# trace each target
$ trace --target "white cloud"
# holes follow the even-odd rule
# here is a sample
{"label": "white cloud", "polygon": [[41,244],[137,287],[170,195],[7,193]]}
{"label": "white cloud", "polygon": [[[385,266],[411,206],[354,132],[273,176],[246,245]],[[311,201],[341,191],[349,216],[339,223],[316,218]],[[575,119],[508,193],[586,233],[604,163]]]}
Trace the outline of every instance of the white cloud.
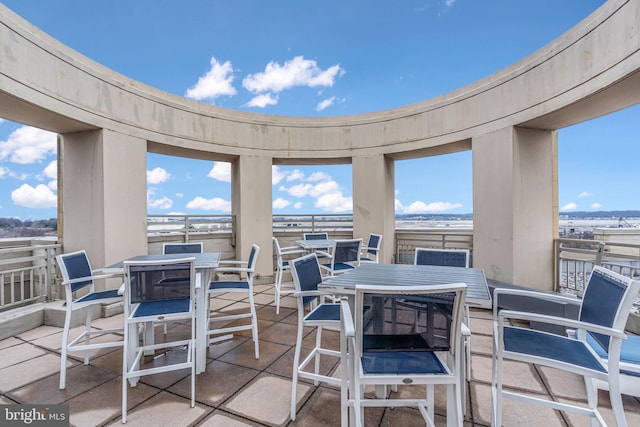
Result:
{"label": "white cloud", "polygon": [[168,209],[172,207],[173,203],[173,201],[169,198],[165,196],[159,199],[148,199],[147,204],[149,208],[158,209]]}
{"label": "white cloud", "polygon": [[589,193],[585,191],[585,192],[580,193],[577,197],[580,198],[586,198],[591,197],[594,195],[590,193]]}
{"label": "white cloud", "polygon": [[275,209],[281,209],[285,208],[291,204],[291,202],[283,198],[278,198],[273,201],[272,206]]}
{"label": "white cloud", "polygon": [[16,205],[29,208],[51,208],[57,206],[57,197],[50,188],[42,184],[37,185],[35,188],[27,184],[23,184],[23,185],[11,192],[11,198]]}
{"label": "white cloud", "polygon": [[212,178],[219,181],[226,182],[231,182],[231,164],[227,162],[221,162],[215,161],[213,167],[208,174],[208,177]]}
{"label": "white cloud", "polygon": [[211,69],[205,75],[200,77],[197,83],[186,91],[185,96],[192,99],[199,100],[214,100],[221,96],[234,96],[237,92],[232,84],[234,79],[232,65],[230,61],[219,63],[214,56],[210,59]]}
{"label": "white cloud", "polygon": [[0,178],[2,178],[5,176],[11,176],[11,170],[5,167],[0,167]]}
{"label": "white cloud", "polygon": [[597,202],[596,202],[591,205],[592,210],[593,209],[600,209],[604,206],[603,205]]}
{"label": "white cloud", "polygon": [[315,172],[306,180],[312,182],[326,180],[330,180],[331,178],[332,177],[323,172]]}
{"label": "white cloud", "polygon": [[416,201],[407,206],[403,208],[403,213],[417,213],[440,212],[455,209],[463,207],[463,205],[459,203],[443,202],[439,202],[425,203],[421,201]]}
{"label": "white cloud", "polygon": [[297,197],[304,197],[310,194],[314,190],[314,186],[310,184],[298,184],[291,187],[287,188],[282,187],[282,189],[292,196]]}
{"label": "white cloud", "polygon": [[304,173],[298,169],[296,169],[292,171],[287,175],[286,180],[288,182],[305,179],[304,178]]}
{"label": "white cloud", "polygon": [[[395,204],[395,211],[397,212],[402,211],[404,207],[403,206],[399,199],[396,198],[395,201],[394,206]],[[397,195],[397,192],[396,193]]]}
{"label": "white cloud", "polygon": [[330,87],[334,84],[336,77],[343,74],[344,70],[338,65],[331,66],[325,70],[320,69],[315,60],[308,60],[301,56],[297,56],[281,65],[274,61],[269,62],[265,68],[264,72],[251,74],[244,78],[242,84],[247,90],[253,93],[273,92],[277,93],[290,88],[298,86],[309,87]]}
{"label": "white cloud", "polygon": [[43,171],[44,176],[51,179],[57,179],[57,160],[54,160],[47,165]]}
{"label": "white cloud", "polygon": [[57,134],[40,129],[28,126],[21,126],[10,134],[7,140],[0,142],[0,160],[8,159],[9,161],[20,164],[29,164],[38,162],[44,160],[47,156],[56,154],[57,150]]}
{"label": "white cloud", "polygon": [[320,112],[321,111],[333,105],[334,105],[335,99],[335,95],[331,97],[326,99],[318,103],[316,107],[316,111]]}
{"label": "white cloud", "polygon": [[283,179],[284,179],[287,174],[286,171],[281,170],[279,167],[280,166],[272,165],[272,185],[276,185]]}
{"label": "white cloud", "polygon": [[171,174],[161,167],[157,167],[152,170],[147,172],[147,180],[148,184],[157,184],[165,182],[171,178]]}
{"label": "white cloud", "polygon": [[270,105],[275,105],[279,102],[279,97],[270,93],[262,94],[256,96],[246,103],[245,106],[248,107],[264,108]]}
{"label": "white cloud", "polygon": [[47,187],[51,189],[53,191],[57,191],[58,183],[57,179],[50,181],[47,185]]}
{"label": "white cloud", "polygon": [[226,212],[231,212],[231,202],[217,197],[210,199],[206,199],[202,197],[198,196],[191,201],[186,204],[187,208],[192,209],[213,210],[228,213]]}
{"label": "white cloud", "polygon": [[445,3],[446,7],[452,7],[454,4],[456,0],[445,0]]}
{"label": "white cloud", "polygon": [[574,210],[577,209],[577,205],[575,203],[571,202],[559,209],[562,211],[570,210]]}
{"label": "white cloud", "polygon": [[353,201],[351,197],[346,197],[339,191],[321,195],[316,202],[314,206],[325,211],[332,212],[339,212],[352,211],[353,207]]}
{"label": "white cloud", "polygon": [[296,209],[302,209],[303,205],[304,205],[303,202],[298,202],[294,203],[293,207]]}

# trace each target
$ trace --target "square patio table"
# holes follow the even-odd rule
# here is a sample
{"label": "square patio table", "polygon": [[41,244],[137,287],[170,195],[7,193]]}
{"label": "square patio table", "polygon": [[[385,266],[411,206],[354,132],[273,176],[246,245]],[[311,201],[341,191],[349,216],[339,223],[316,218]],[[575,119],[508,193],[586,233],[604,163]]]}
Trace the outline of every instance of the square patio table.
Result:
{"label": "square patio table", "polygon": [[[124,261],[147,261],[168,260],[186,258],[195,258],[195,268],[200,277],[199,281],[196,282],[196,299],[195,303],[196,315],[196,345],[195,350],[196,374],[204,372],[206,365],[206,354],[208,345],[207,328],[208,324],[207,295],[208,279],[215,268],[219,266],[220,258],[220,253],[214,252],[207,252],[203,253],[167,254],[141,255],[132,257],[102,269],[105,273],[124,274]],[[144,336],[148,340],[153,340],[153,328],[149,334]]]}
{"label": "square patio table", "polygon": [[492,308],[492,300],[483,270],[478,268],[422,265],[396,264],[364,264],[354,269],[333,277],[328,278],[318,285],[319,289],[338,295],[355,295],[355,284],[400,286],[433,285],[461,282],[467,284],[466,304],[471,307]]}

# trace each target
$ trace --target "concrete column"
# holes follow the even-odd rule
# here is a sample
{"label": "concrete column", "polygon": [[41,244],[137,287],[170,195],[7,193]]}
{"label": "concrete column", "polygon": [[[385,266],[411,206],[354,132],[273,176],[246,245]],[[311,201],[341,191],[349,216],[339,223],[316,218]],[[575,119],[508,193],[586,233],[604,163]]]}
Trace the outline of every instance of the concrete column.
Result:
{"label": "concrete column", "polygon": [[63,222],[62,241],[65,253],[86,248],[93,268],[100,268],[131,256],[147,253],[146,164],[146,141],[107,130],[92,131],[64,134],[60,138],[60,157],[59,197],[64,197],[60,205]]}
{"label": "concrete column", "polygon": [[474,227],[474,266],[484,268],[487,278],[528,286],[541,290],[551,290],[553,285],[553,263],[552,256],[553,240],[557,235],[558,209],[557,182],[557,132],[508,127],[473,139],[472,144],[473,153]]}
{"label": "concrete column", "polygon": [[360,156],[352,158],[353,192],[353,233],[355,238],[362,237],[366,245],[370,233],[375,233],[383,236],[379,261],[383,263],[391,263],[394,252],[395,220],[394,162],[381,154],[368,156]]}
{"label": "concrete column", "polygon": [[259,283],[266,283],[272,280],[273,272],[273,248],[272,237],[273,233],[272,214],[272,159],[268,157],[246,156],[239,156],[239,158],[231,164],[232,200],[232,211],[236,219],[236,257],[243,260],[247,259],[250,251],[251,245],[255,243],[261,248],[257,263],[255,281]]}

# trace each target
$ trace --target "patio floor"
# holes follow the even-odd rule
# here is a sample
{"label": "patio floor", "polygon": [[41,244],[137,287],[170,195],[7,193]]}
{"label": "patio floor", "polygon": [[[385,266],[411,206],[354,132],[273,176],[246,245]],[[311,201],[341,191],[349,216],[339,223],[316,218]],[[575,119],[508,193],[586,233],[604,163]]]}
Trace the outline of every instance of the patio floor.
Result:
{"label": "patio floor", "polygon": [[[282,300],[280,316],[275,314],[272,285],[256,285],[255,290],[259,321],[260,359],[256,361],[249,331],[209,348],[207,370],[196,377],[196,408],[189,408],[189,370],[144,377],[136,388],[129,388],[129,408],[127,425],[136,426],[298,426],[337,426],[340,422],[339,388],[325,385],[316,386],[302,379],[299,389],[299,408],[296,422],[289,421],[291,375],[297,320],[294,298],[287,297]],[[110,349],[96,351],[88,366],[72,355],[69,364],[66,390],[58,390],[61,328],[42,326],[0,342],[0,403],[69,404],[71,424],[79,426],[120,425],[122,351]],[[465,426],[490,426],[491,337],[492,331],[491,312],[482,310],[472,310],[472,378],[468,386]],[[581,378],[551,370],[508,362],[505,371],[505,386],[552,397],[559,401],[587,401]],[[504,426],[589,426],[589,420],[584,417],[564,414],[537,406],[506,400],[504,411]],[[424,425],[419,412],[411,408],[366,409],[365,420],[367,426],[401,426]],[[625,395],[624,402],[628,425],[640,425],[640,401]],[[445,404],[442,393],[436,388],[436,425],[445,425]],[[614,425],[607,392],[600,392],[600,401],[606,421]],[[119,315],[96,321],[97,326],[107,328],[122,322]],[[323,340],[338,349],[338,332],[327,330]],[[218,307],[242,303],[223,295],[215,302]],[[185,325],[171,325],[168,334],[179,334],[185,330]],[[328,372],[337,369],[337,364],[329,358],[322,368]],[[411,385],[399,389],[400,394],[412,393]],[[158,339],[162,339],[162,328],[157,328]],[[311,346],[313,337],[307,336],[306,341]]]}

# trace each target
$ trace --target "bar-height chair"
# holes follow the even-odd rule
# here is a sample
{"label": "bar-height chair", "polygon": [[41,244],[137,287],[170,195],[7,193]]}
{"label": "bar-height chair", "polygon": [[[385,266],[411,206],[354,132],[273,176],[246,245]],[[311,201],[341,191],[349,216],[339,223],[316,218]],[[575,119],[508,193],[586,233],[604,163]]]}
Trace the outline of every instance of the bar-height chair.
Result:
{"label": "bar-height chair", "polygon": [[[601,381],[608,385],[611,405],[617,426],[622,427],[627,426],[620,392],[621,344],[626,337],[624,329],[631,307],[640,287],[639,282],[596,265],[591,273],[581,301],[577,320],[514,310],[498,310],[501,295],[518,295],[548,301],[575,303],[575,299],[563,296],[522,290],[497,288],[494,293],[494,347],[492,384],[493,398],[492,425],[498,426],[502,424],[503,398],[510,398],[559,410],[590,416],[593,425],[597,422],[606,425],[598,409],[598,395],[595,382]],[[587,407],[566,403],[561,403],[503,389],[503,366],[505,359],[539,365],[577,374],[584,377],[587,394]],[[511,320],[522,322],[534,322],[552,324],[575,330],[574,336],[565,336],[519,326],[509,326]],[[588,335],[607,351],[609,358],[601,359],[588,339]]]}
{"label": "bar-height chair", "polygon": [[[188,243],[163,243],[163,254],[178,255],[198,254],[203,253],[203,242],[190,242]],[[181,286],[188,285],[189,277],[172,277],[163,279],[160,284],[166,286]],[[163,322],[162,321],[165,335],[167,332],[167,322]]]}
{"label": "bar-height chair", "polygon": [[[91,328],[93,306],[117,302],[121,302],[123,298],[118,289],[95,291],[95,280],[117,277],[120,275],[108,274],[100,274],[102,270],[92,270],[86,251],[82,250],[56,256],[56,260],[63,278],[62,285],[65,289],[65,321],[62,335],[61,352],[60,377],[59,389],[66,389],[66,369],[68,352],[84,352],[84,365],[89,363],[90,350],[123,346],[123,340],[103,342],[91,342],[94,337],[111,334],[123,335],[123,329],[116,329],[96,330]],[[69,334],[73,313],[82,308],[86,308],[85,329],[78,337],[69,342]],[[87,293],[74,299],[74,292],[88,291]]]}
{"label": "bar-height chair", "polygon": [[[224,273],[235,273],[241,277],[237,280],[221,280],[211,281],[208,286],[208,291],[209,299],[212,295],[228,293],[238,293],[246,295],[248,299],[249,308],[246,312],[230,314],[225,314],[221,312],[209,310],[209,326],[207,332],[207,337],[209,337],[209,344],[228,339],[231,336],[230,333],[243,330],[251,330],[255,349],[255,359],[259,358],[258,324],[254,301],[253,286],[254,273],[258,255],[260,250],[259,246],[254,244],[251,249],[249,256],[248,261],[221,261],[220,266],[213,271],[217,274]],[[238,319],[250,319],[249,325],[238,325],[234,323],[229,324],[230,321],[240,320]],[[225,326],[215,328],[211,325],[225,321]]]}
{"label": "bar-height chair", "polygon": [[360,260],[360,263],[379,263],[379,257],[380,249],[381,245],[382,235],[376,234],[371,233],[368,241],[367,246],[362,246],[362,252]]}
{"label": "bar-height chair", "polygon": [[362,242],[362,238],[359,239],[335,240],[330,252],[316,251],[318,257],[326,258],[328,262],[320,264],[320,267],[331,276],[349,271],[360,265],[360,261]]}
{"label": "bar-height chair", "polygon": [[[127,413],[127,403],[128,379],[132,386],[137,385],[139,377],[184,369],[191,369],[191,407],[195,407],[195,325],[196,321],[195,310],[195,290],[196,286],[195,259],[191,257],[168,260],[146,261],[129,261],[124,263],[126,285],[124,295],[125,342],[123,360],[122,399],[122,422],[126,423]],[[184,339],[139,345],[139,326],[159,321],[188,321],[190,325],[190,336]],[[167,287],[158,284],[167,277],[188,277],[188,283],[180,287]],[[186,351],[184,356],[180,355],[177,361],[168,362],[167,350]],[[164,352],[163,357],[156,357],[153,362],[144,363],[143,356],[157,351]]]}
{"label": "bar-height chair", "polygon": [[[460,362],[462,347],[460,336],[460,325],[464,310],[466,285],[462,283],[440,285],[404,286],[376,286],[356,285],[354,321],[355,325],[355,336],[344,336],[348,343],[348,350],[341,346],[343,363],[347,353],[348,374],[341,373],[341,382],[342,397],[348,396],[347,403],[357,426],[364,426],[364,407],[389,407],[412,406],[417,407],[428,425],[434,426],[434,386],[439,383],[447,386],[447,426],[462,426],[463,408]],[[407,384],[425,386],[425,397],[411,399],[387,397],[366,398],[364,394],[365,385],[384,385],[401,386]],[[412,304],[402,304],[409,299]],[[343,303],[343,312],[348,310]]]}
{"label": "bar-height chair", "polygon": [[[424,248],[416,248],[414,262],[415,265],[428,265],[445,266],[469,268],[470,264],[470,251],[466,249],[446,249]],[[471,381],[471,332],[469,328],[470,318],[469,307],[465,305],[465,314],[462,326],[462,333],[464,337],[465,347],[465,377],[467,381]]]}
{"label": "bar-height chair", "polygon": [[[298,308],[298,322],[296,344],[294,355],[291,396],[291,420],[295,420],[297,405],[297,385],[299,377],[313,380],[315,386],[321,381],[338,386],[341,384],[340,380],[334,377],[319,374],[321,356],[340,357],[340,351],[322,347],[322,333],[323,327],[330,326],[340,328],[340,304],[325,303],[324,299],[327,294],[318,290],[318,284],[322,282],[322,275],[316,254],[313,253],[291,261],[291,270],[294,282]],[[302,362],[300,362],[304,329],[306,327],[316,327],[316,337],[315,346]],[[313,361],[315,366],[313,372],[307,371],[306,366]]]}
{"label": "bar-height chair", "polygon": [[291,258],[294,256],[299,256],[306,253],[306,251],[298,246],[280,247],[277,237],[272,237],[276,253],[277,262],[276,269],[276,274],[274,282],[274,295],[276,306],[276,314],[279,314],[280,302],[280,298],[284,295],[292,294],[295,290],[293,286],[289,286],[283,290],[282,283],[282,279],[284,271],[289,271]]}

